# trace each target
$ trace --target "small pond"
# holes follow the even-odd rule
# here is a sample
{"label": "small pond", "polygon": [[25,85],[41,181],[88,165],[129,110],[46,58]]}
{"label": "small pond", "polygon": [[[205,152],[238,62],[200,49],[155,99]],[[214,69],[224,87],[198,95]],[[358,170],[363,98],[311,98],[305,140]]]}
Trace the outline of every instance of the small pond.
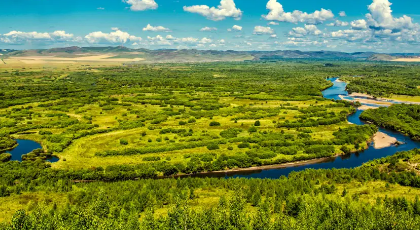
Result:
{"label": "small pond", "polygon": [[[36,149],[42,149],[42,145],[34,141],[30,140],[17,139],[18,146],[15,148],[11,150],[6,151],[6,152],[11,154],[12,156],[11,160],[14,161],[22,161],[22,155],[28,154],[29,153]],[[56,157],[52,157],[46,160],[52,163],[56,162],[60,159]]]}

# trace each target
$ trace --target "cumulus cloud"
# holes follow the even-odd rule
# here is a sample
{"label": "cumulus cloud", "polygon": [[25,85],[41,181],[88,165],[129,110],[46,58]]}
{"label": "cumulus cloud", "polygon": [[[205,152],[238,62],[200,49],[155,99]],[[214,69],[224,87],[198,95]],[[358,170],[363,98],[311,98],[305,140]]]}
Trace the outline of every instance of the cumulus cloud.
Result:
{"label": "cumulus cloud", "polygon": [[327,24],[327,26],[342,27],[348,26],[349,24],[348,22],[340,21],[341,20],[336,20],[335,22]]}
{"label": "cumulus cloud", "polygon": [[231,31],[242,31],[243,27],[242,26],[234,25],[232,28],[228,29],[229,33]]}
{"label": "cumulus cloud", "polygon": [[201,28],[200,31],[205,32],[217,31],[217,28],[213,27],[203,27],[205,28]]}
{"label": "cumulus cloud", "polygon": [[352,29],[335,31],[330,34],[333,39],[344,39],[349,42],[360,41],[366,43],[379,45],[380,44],[385,44],[391,42],[397,42],[401,44],[405,42],[408,43],[416,43],[420,42],[420,28],[419,24],[413,22],[411,18],[405,15],[401,17],[397,18],[392,15],[391,4],[388,0],[372,0],[372,3],[368,7],[369,13],[366,14],[366,18],[355,20],[350,23]]}
{"label": "cumulus cloud", "polygon": [[255,26],[254,31],[253,33],[257,35],[269,34],[273,34],[274,32],[274,31],[271,27]]}
{"label": "cumulus cloud", "polygon": [[119,44],[123,44],[127,42],[128,41],[134,42],[138,42],[142,40],[142,38],[131,35],[129,33],[118,30],[110,33],[104,33],[100,31],[90,33],[84,37],[88,43],[104,43]]}
{"label": "cumulus cloud", "polygon": [[[149,36],[147,37],[150,42],[151,45],[154,45],[169,46],[173,44],[167,39],[166,39],[160,35],[155,36],[157,37],[151,37]],[[169,36],[168,34],[167,38]]]}
{"label": "cumulus cloud", "polygon": [[183,7],[184,11],[199,14],[211,20],[218,21],[223,20],[228,17],[231,17],[237,20],[240,20],[242,16],[242,12],[240,9],[236,8],[236,6],[233,0],[221,0],[220,4],[217,8],[215,7],[210,7],[206,5],[200,5],[188,6],[190,7],[185,6]]}
{"label": "cumulus cloud", "polygon": [[213,40],[205,37],[201,39],[199,43],[203,44],[212,43],[213,41]]}
{"label": "cumulus cloud", "polygon": [[266,7],[270,12],[266,15],[262,16],[267,20],[279,21],[283,22],[298,23],[298,22],[310,24],[320,24],[327,20],[330,20],[334,18],[334,15],[331,10],[326,10],[324,9],[318,10],[312,13],[308,13],[297,10],[290,12],[285,12],[282,5],[276,0],[269,0]]}
{"label": "cumulus cloud", "polygon": [[373,0],[373,2],[368,8],[371,13],[365,14],[370,28],[377,29],[389,29],[393,30],[410,29],[414,28],[416,25],[412,21],[411,17],[404,15],[399,18],[394,18],[392,14],[391,6],[392,4],[387,0]]}
{"label": "cumulus cloud", "polygon": [[155,26],[157,27],[151,26],[149,23],[144,29],[143,27],[143,31],[147,31],[160,32],[170,32],[170,29],[166,28],[162,26]]}
{"label": "cumulus cloud", "polygon": [[272,22],[274,21],[270,22],[269,21],[268,25],[279,25],[279,23],[277,22]]}
{"label": "cumulus cloud", "polygon": [[168,40],[175,40],[176,38],[171,35],[167,35],[166,38]]}
{"label": "cumulus cloud", "polygon": [[367,39],[371,36],[371,32],[367,30],[358,30],[350,29],[348,30],[341,30],[332,32],[331,35],[332,38],[343,38],[349,41],[363,41]]}
{"label": "cumulus cloud", "polygon": [[9,31],[11,32],[1,35],[0,36],[0,41],[4,43],[13,44],[24,44],[28,42],[66,42],[79,40],[79,38],[75,38],[73,34],[66,33],[65,31],[55,31],[51,33],[43,32],[31,32],[13,31]]}
{"label": "cumulus cloud", "polygon": [[354,30],[363,30],[368,28],[366,20],[362,19],[358,20],[356,20],[351,22],[351,25]]}
{"label": "cumulus cloud", "polygon": [[156,0],[124,0],[122,1],[130,5],[130,9],[133,11],[141,11],[157,9],[158,8],[158,4],[154,1]]}
{"label": "cumulus cloud", "polygon": [[183,38],[177,39],[177,42],[188,43],[196,43],[200,40],[199,39],[191,37],[187,37]]}
{"label": "cumulus cloud", "polygon": [[322,33],[322,31],[318,29],[316,25],[306,25],[303,27],[296,27],[292,29],[289,33],[290,36],[301,37],[308,35],[321,35]]}
{"label": "cumulus cloud", "polygon": [[345,11],[340,11],[339,14],[340,17],[346,17],[347,16]]}

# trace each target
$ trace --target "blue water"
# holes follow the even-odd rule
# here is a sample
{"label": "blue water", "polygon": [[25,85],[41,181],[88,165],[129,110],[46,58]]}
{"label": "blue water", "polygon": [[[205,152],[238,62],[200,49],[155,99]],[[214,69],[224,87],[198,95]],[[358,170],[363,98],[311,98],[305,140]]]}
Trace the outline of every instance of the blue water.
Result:
{"label": "blue water", "polygon": [[[223,174],[217,173],[211,173],[203,176],[221,177],[230,178],[228,177],[257,178],[269,178],[273,179],[278,178],[281,176],[286,176],[293,171],[300,171],[311,168],[313,169],[352,168],[360,166],[368,161],[393,155],[397,152],[411,150],[415,148],[420,148],[420,142],[413,141],[408,137],[396,132],[380,128],[379,131],[383,132],[395,138],[399,141],[406,143],[398,146],[393,146],[381,149],[375,149],[372,145],[366,150],[362,152],[334,158],[331,158],[322,163],[310,164],[301,166],[280,168],[276,169],[260,170],[249,172],[231,172]],[[336,82],[337,78],[328,79],[333,82],[333,86],[323,91],[323,96],[328,99],[340,100],[340,95],[348,96],[348,92],[346,90],[346,82]],[[365,124],[358,118],[363,111],[359,110],[356,113],[349,116],[347,121],[359,125]]]}
{"label": "blue water", "polygon": [[[42,149],[42,146],[38,143],[34,141],[18,139],[17,141],[18,145],[17,147],[11,150],[7,151],[6,152],[11,154],[12,156],[11,160],[14,161],[22,161],[22,155],[28,154],[29,153],[36,149]],[[59,160],[57,157],[53,157],[48,159],[46,161],[53,162],[51,163],[56,162]]]}

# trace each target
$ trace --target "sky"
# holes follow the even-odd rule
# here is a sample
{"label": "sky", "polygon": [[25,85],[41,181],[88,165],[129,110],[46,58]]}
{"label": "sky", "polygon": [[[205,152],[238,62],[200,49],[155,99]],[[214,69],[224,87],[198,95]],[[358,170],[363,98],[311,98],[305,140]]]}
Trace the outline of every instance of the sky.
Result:
{"label": "sky", "polygon": [[70,0],[0,0],[0,49],[32,49],[75,46],[114,46],[121,45],[132,48],[163,49],[240,50],[260,50],[264,51],[277,50],[325,50],[349,52],[370,51],[387,53],[396,52],[419,52],[420,30],[420,0],[353,0],[349,1],[327,0]]}

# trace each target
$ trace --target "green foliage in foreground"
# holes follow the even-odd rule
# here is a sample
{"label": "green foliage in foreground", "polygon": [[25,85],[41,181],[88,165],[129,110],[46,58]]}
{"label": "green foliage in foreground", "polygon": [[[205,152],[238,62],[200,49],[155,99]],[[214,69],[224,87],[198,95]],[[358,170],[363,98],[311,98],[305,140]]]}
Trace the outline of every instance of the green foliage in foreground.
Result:
{"label": "green foliage in foreground", "polygon": [[[420,202],[418,198],[411,200],[404,197],[379,197],[372,203],[360,199],[361,193],[348,193],[346,187],[354,183],[366,183],[386,181],[390,184],[398,183],[405,186],[420,187],[420,178],[414,172],[404,171],[390,171],[382,172],[380,168],[396,160],[410,160],[420,155],[420,150],[413,150],[374,162],[356,169],[309,170],[290,174],[288,178],[284,177],[275,180],[249,179],[188,178],[180,179],[145,180],[106,183],[102,182],[76,183],[62,173],[54,173],[49,169],[40,169],[35,175],[27,163],[16,164],[12,167],[17,173],[15,180],[6,182],[1,178],[0,196],[19,196],[29,192],[33,193],[60,194],[64,199],[60,202],[47,199],[43,202],[30,202],[24,210],[17,211],[12,218],[0,226],[3,229],[417,229],[420,224]],[[201,199],[210,199],[207,203]]]}
{"label": "green foliage in foreground", "polygon": [[420,105],[399,104],[395,104],[387,108],[383,107],[376,110],[366,110],[361,114],[360,118],[364,120],[370,121],[382,127],[394,130],[402,133],[409,136],[415,140],[420,140]]}

